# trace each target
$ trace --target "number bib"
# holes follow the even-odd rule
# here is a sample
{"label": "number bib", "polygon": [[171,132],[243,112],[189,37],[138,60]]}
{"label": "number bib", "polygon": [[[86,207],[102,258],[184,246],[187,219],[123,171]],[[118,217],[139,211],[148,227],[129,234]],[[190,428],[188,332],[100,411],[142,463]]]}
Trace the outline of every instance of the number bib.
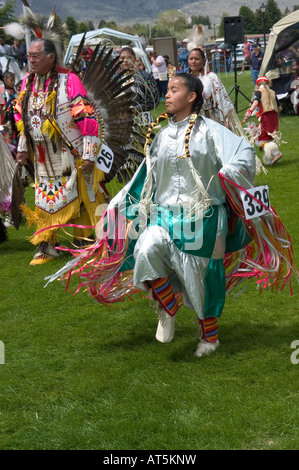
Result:
{"label": "number bib", "polygon": [[108,174],[111,169],[113,163],[114,155],[113,151],[105,144],[103,142],[102,145],[98,155],[96,164],[99,169]]}
{"label": "number bib", "polygon": [[242,191],[240,195],[242,200],[246,220],[252,219],[260,216],[269,212],[270,208],[269,194],[269,190],[268,186],[258,186],[260,187],[255,187],[248,189],[246,193]]}

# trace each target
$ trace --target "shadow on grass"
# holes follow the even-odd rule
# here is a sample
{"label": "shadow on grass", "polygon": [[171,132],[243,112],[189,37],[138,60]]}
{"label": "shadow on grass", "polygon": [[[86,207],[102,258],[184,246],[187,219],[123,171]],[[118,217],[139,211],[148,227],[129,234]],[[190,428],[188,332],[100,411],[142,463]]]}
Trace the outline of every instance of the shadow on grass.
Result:
{"label": "shadow on grass", "polygon": [[10,229],[8,233],[8,237],[7,241],[1,244],[0,245],[0,254],[2,253],[6,255],[10,254],[14,254],[16,252],[28,252],[34,250],[33,246],[27,238],[27,237],[20,236],[20,238],[12,238],[11,234],[11,230],[15,230],[14,229]]}
{"label": "shadow on grass", "polygon": [[[291,354],[290,346],[293,341],[299,337],[299,331],[295,332],[293,324],[281,326],[263,322],[253,324],[244,320],[244,322],[222,324],[219,331],[220,346],[212,357],[225,358],[234,356],[238,357],[250,353],[254,353],[260,350],[262,355],[264,351],[276,353],[283,351]],[[115,348],[125,351],[135,351],[141,348],[145,350],[149,347],[151,348],[156,344],[157,354],[168,351],[170,360],[174,362],[187,362],[200,360],[193,356],[199,341],[197,325],[182,325],[178,323],[176,329],[174,338],[171,343],[165,344],[159,343],[155,338],[157,323],[156,317],[150,318],[151,313],[149,310],[149,317],[144,317],[142,323],[140,319],[136,319],[136,326],[133,327],[116,330],[114,337],[107,340],[99,346],[107,351],[115,352]]]}

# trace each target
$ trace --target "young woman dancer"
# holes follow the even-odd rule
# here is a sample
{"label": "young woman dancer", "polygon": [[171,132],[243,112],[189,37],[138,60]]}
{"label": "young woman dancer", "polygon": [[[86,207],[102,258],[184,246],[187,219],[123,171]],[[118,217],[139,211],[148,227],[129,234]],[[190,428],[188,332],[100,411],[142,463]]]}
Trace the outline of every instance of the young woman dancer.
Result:
{"label": "young woman dancer", "polygon": [[[97,240],[94,245],[74,254],[75,258],[51,278],[50,282],[59,276],[68,279],[74,274],[80,279],[82,284],[97,301],[105,305],[131,297],[135,292],[145,291],[155,304],[159,319],[156,335],[157,340],[164,343],[170,342],[174,335],[177,312],[182,303],[195,311],[201,331],[200,341],[194,354],[198,357],[212,353],[219,347],[218,331],[218,321],[223,309],[228,284],[234,288],[245,276],[262,278],[265,285],[273,286],[290,277],[292,261],[291,251],[283,241],[278,248],[277,240],[289,238],[270,210],[265,222],[256,217],[253,223],[246,223],[243,210],[240,204],[240,192],[252,188],[255,174],[255,153],[247,140],[234,134],[221,124],[199,115],[203,100],[202,96],[203,88],[201,81],[189,73],[182,73],[169,81],[166,102],[167,113],[163,115],[150,127],[145,148],[145,159],[132,179],[112,200],[97,227]],[[233,255],[224,265],[225,253],[230,254],[243,249],[244,257],[238,252],[236,272],[241,271],[240,277],[225,273],[225,269],[233,264]],[[240,217],[237,224],[229,224],[226,205],[227,196]],[[159,131],[150,146],[150,137],[158,121],[169,118],[168,124]],[[256,240],[261,245],[256,258],[252,245]],[[282,274],[284,270],[283,263],[287,264],[288,273],[286,279]],[[275,258],[278,262],[277,266],[272,265]]]}

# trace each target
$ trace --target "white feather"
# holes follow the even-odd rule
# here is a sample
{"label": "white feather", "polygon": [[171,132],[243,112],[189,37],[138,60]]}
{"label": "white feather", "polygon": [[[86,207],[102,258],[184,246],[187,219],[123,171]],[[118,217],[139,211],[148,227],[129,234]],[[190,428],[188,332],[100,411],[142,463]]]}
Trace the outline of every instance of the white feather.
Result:
{"label": "white feather", "polygon": [[19,23],[13,22],[2,27],[1,29],[3,29],[7,35],[14,37],[16,39],[21,40],[24,36],[24,31],[22,27]]}

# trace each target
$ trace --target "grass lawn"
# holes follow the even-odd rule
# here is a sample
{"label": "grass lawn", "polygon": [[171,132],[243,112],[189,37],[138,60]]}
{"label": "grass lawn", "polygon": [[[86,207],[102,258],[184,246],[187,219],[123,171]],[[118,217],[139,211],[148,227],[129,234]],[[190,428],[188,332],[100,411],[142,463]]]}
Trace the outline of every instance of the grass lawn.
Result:
{"label": "grass lawn", "polygon": [[[19,230],[9,229],[9,241],[0,245],[0,340],[5,349],[5,363],[0,365],[0,449],[37,449],[160,450],[249,449],[299,449],[298,384],[299,365],[291,362],[292,342],[299,339],[298,316],[299,309],[298,286],[294,277],[292,297],[287,288],[277,294],[268,291],[259,295],[253,283],[239,297],[228,296],[219,327],[221,345],[213,356],[199,359],[193,356],[198,340],[194,313],[183,306],[178,315],[175,338],[170,344],[160,344],[155,340],[156,316],[145,298],[139,298],[106,308],[97,304],[83,292],[73,295],[66,293],[59,280],[45,288],[45,277],[55,272],[68,261],[68,254],[39,268],[28,266],[34,251],[27,238],[34,230],[23,223]],[[281,116],[280,126],[285,144],[281,145],[284,156],[276,166],[256,178],[256,184],[269,184],[270,199],[288,230],[293,242],[295,262],[299,266],[298,214],[298,117]],[[241,90],[250,97],[254,88],[247,72],[237,79]],[[234,84],[233,73],[221,76],[228,92]],[[29,204],[33,204],[33,190],[28,187],[26,195]],[[246,107],[246,100],[240,97],[239,109]],[[162,103],[156,113],[165,109]]]}

